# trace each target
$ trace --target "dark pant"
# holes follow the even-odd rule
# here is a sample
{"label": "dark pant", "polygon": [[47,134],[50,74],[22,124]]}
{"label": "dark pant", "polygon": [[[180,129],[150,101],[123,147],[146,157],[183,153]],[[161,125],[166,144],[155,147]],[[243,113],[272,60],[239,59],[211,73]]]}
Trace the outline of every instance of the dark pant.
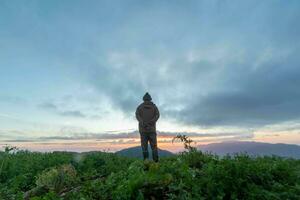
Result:
{"label": "dark pant", "polygon": [[157,142],[156,133],[154,132],[146,133],[142,132],[140,133],[141,139],[141,143],[143,154],[144,160],[148,158],[149,157],[148,146],[148,142],[150,142],[150,144],[152,151],[152,157],[155,162],[158,162],[158,155]]}

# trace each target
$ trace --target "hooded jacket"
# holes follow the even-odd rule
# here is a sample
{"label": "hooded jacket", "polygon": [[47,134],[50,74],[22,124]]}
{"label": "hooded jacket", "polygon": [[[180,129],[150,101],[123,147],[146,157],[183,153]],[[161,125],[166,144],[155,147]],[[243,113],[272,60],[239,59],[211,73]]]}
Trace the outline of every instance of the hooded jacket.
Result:
{"label": "hooded jacket", "polygon": [[140,104],[136,110],[136,117],[139,122],[139,129],[140,133],[149,133],[156,132],[156,123],[158,119],[160,116],[159,111],[157,107],[153,102],[149,101],[145,101],[141,104]]}

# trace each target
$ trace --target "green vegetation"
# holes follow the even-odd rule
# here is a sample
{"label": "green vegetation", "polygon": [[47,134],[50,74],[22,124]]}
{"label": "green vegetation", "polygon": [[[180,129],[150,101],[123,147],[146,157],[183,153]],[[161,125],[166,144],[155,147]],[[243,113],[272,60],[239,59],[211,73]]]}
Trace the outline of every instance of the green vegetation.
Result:
{"label": "green vegetation", "polygon": [[183,135],[175,138],[184,142],[187,151],[178,155],[161,159],[158,164],[151,161],[143,161],[139,159],[122,157],[113,153],[95,152],[82,154],[62,152],[46,153],[36,153],[7,147],[4,152],[0,152],[0,199],[22,199],[43,200],[72,199],[84,200],[95,199],[169,199],[266,199],[274,200],[289,199],[300,199],[300,160],[279,158],[280,157],[253,157],[243,154],[238,154],[234,156],[217,157],[217,156],[203,153],[190,146],[191,141]]}

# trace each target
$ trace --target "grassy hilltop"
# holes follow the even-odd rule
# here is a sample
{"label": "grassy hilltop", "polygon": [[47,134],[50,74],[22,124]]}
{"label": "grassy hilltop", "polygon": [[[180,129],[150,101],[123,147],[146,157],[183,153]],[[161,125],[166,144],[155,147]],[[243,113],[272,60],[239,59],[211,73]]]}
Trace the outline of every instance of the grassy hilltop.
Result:
{"label": "grassy hilltop", "polygon": [[239,154],[232,156],[219,157],[214,155],[204,154],[185,143],[187,152],[169,157],[162,158],[159,163],[155,163],[135,158],[128,158],[112,153],[101,152],[83,153],[54,152],[50,153],[38,153],[26,151],[18,151],[7,148],[5,152],[0,152],[0,199],[24,199],[41,200],[76,199],[80,200],[99,199],[204,199],[279,199],[300,199],[300,160],[275,157],[251,157],[245,154]]}

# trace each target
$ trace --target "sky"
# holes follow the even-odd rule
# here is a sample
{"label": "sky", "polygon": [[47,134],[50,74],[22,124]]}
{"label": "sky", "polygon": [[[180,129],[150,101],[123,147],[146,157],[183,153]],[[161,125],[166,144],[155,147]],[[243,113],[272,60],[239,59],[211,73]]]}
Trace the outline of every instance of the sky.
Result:
{"label": "sky", "polygon": [[114,151],[126,147],[139,145],[139,136],[135,114],[135,109],[142,101],[142,96],[147,92],[151,93],[154,103],[158,106],[161,116],[157,124],[159,147],[175,151],[183,145],[169,142],[178,134],[186,134],[200,144],[233,140],[245,140],[275,143],[288,143],[300,145],[300,68],[300,2],[296,0],[257,0],[241,1],[235,0],[147,1],[121,0],[112,1],[54,0],[36,1],[32,0],[22,1],[0,0],[0,145],[12,144],[22,148],[44,151],[59,150],[72,150],[77,151],[100,150]]}

